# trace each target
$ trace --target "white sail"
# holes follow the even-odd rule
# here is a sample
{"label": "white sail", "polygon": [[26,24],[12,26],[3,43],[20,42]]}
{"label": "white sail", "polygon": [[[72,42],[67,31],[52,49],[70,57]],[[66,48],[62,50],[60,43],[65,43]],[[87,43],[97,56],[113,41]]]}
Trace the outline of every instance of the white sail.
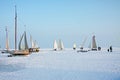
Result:
{"label": "white sail", "polygon": [[35,48],[33,40],[31,35],[30,37],[31,44],[31,48]]}
{"label": "white sail", "polygon": [[30,37],[31,43],[31,48],[37,48],[38,47],[36,41],[33,41],[32,36]]}
{"label": "white sail", "polygon": [[57,44],[59,50],[61,48],[61,44],[60,39]]}
{"label": "white sail", "polygon": [[34,42],[31,35],[30,37],[31,44],[31,48],[29,48],[30,53],[31,52],[39,52],[39,48],[37,43],[36,40]]}
{"label": "white sail", "polygon": [[91,49],[96,50],[97,50],[96,40],[95,39],[95,34],[92,38],[92,40]]}
{"label": "white sail", "polygon": [[54,42],[54,47],[53,45],[54,50],[57,50],[58,49],[58,45],[56,39]]}
{"label": "white sail", "polygon": [[83,49],[86,41],[88,37],[86,36],[82,43],[80,47],[80,49]]}
{"label": "white sail", "polygon": [[30,37],[31,44],[31,48],[38,48],[38,46],[36,40],[34,42],[31,35]]}
{"label": "white sail", "polygon": [[64,48],[64,45],[62,41],[61,42],[61,50],[65,49]]}
{"label": "white sail", "polygon": [[73,49],[76,49],[76,43],[73,44]]}
{"label": "white sail", "polygon": [[38,48],[38,45],[35,39],[34,43],[34,47],[37,48]]}
{"label": "white sail", "polygon": [[59,50],[63,50],[64,49],[64,45],[62,41],[60,39],[58,42],[58,48]]}

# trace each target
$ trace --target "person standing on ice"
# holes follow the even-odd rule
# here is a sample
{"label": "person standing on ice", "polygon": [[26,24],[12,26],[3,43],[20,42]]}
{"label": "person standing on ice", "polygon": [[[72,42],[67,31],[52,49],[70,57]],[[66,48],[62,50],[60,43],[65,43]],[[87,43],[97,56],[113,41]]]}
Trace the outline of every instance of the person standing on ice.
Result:
{"label": "person standing on ice", "polygon": [[112,46],[110,46],[110,52],[112,52]]}
{"label": "person standing on ice", "polygon": [[109,52],[109,49],[106,50]]}

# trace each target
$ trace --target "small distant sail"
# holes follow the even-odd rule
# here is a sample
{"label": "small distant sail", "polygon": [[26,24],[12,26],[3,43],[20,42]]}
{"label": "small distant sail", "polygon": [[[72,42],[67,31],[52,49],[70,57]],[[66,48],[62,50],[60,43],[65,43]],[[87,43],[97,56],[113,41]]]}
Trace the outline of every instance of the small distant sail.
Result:
{"label": "small distant sail", "polygon": [[73,48],[75,51],[76,47],[76,43],[73,44]]}
{"label": "small distant sail", "polygon": [[55,39],[53,47],[55,51],[56,50],[63,50],[64,49],[64,45],[62,41],[60,40],[57,42]]}
{"label": "small distant sail", "polygon": [[58,43],[58,48],[59,50],[63,50],[64,49],[64,45],[62,41],[60,39]]}
{"label": "small distant sail", "polygon": [[34,43],[34,47],[37,48],[38,48],[38,45],[35,39]]}
{"label": "small distant sail", "polygon": [[62,41],[61,42],[61,50],[65,49],[64,48],[64,45]]}
{"label": "small distant sail", "polygon": [[39,48],[37,43],[35,39],[35,41],[33,41],[31,34],[30,37],[31,45],[31,49],[30,47],[29,50],[31,52],[39,52]]}
{"label": "small distant sail", "polygon": [[38,46],[36,40],[34,42],[31,35],[30,37],[31,44],[31,48],[38,48]]}
{"label": "small distant sail", "polygon": [[92,50],[97,50],[97,47],[95,39],[95,34],[92,38],[92,45],[91,46]]}
{"label": "small distant sail", "polygon": [[83,49],[85,44],[88,37],[89,36],[86,36],[82,43],[80,47],[81,51]]}
{"label": "small distant sail", "polygon": [[[27,40],[26,36],[26,32],[25,31],[21,38],[19,44],[19,50],[27,50],[28,48]],[[24,40],[22,44],[22,42],[23,38]]]}
{"label": "small distant sail", "polygon": [[30,35],[31,47],[32,48],[34,48],[34,43],[31,35]]}
{"label": "small distant sail", "polygon": [[57,44],[58,45],[58,49],[62,48],[61,47],[61,40],[59,40]]}
{"label": "small distant sail", "polygon": [[54,42],[54,47],[53,45],[55,52],[58,48],[58,45],[56,39]]}

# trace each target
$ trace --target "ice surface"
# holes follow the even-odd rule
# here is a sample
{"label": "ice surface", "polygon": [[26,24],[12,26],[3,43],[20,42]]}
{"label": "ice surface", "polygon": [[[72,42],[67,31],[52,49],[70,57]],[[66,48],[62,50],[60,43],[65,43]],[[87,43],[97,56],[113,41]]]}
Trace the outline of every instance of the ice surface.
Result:
{"label": "ice surface", "polygon": [[120,49],[118,48],[114,48],[114,51],[110,53],[105,49],[104,49],[101,51],[91,51],[84,53],[80,53],[82,52],[76,53],[78,52],[71,49],[66,49],[62,51],[53,51],[49,49],[44,49],[42,50],[38,53],[32,53],[31,55],[25,56],[8,57],[6,56],[10,54],[0,54],[0,80],[120,80]]}

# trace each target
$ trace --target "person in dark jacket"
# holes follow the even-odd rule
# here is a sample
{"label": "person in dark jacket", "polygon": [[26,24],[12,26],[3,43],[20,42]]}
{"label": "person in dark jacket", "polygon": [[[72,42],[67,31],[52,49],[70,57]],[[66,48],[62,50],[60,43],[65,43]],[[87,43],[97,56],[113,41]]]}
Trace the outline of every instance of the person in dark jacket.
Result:
{"label": "person in dark jacket", "polygon": [[112,52],[112,46],[110,46],[110,52]]}
{"label": "person in dark jacket", "polygon": [[109,49],[106,50],[109,52]]}

